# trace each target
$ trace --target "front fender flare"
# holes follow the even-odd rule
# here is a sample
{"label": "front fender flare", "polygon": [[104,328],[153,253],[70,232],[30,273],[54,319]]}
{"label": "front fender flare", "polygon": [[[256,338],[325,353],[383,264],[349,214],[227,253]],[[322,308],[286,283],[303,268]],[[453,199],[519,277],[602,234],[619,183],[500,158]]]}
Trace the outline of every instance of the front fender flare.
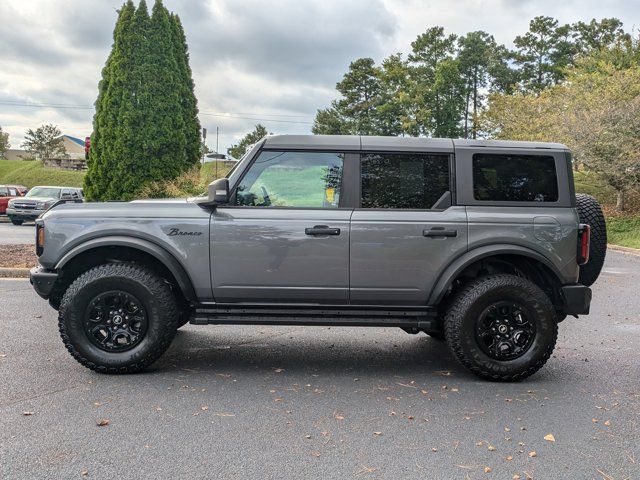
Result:
{"label": "front fender flare", "polygon": [[137,237],[123,236],[118,235],[95,238],[84,242],[68,251],[55,265],[55,270],[61,269],[70,261],[78,255],[89,250],[101,247],[112,246],[119,246],[128,247],[142,251],[152,256],[162,263],[171,273],[177,281],[178,285],[185,297],[189,302],[196,303],[197,300],[191,279],[184,268],[176,258],[164,248],[152,242]]}
{"label": "front fender flare", "polygon": [[561,282],[562,276],[559,270],[544,256],[538,252],[529,248],[517,245],[507,244],[495,244],[476,248],[467,252],[451,262],[439,277],[429,296],[428,305],[436,305],[440,303],[455,279],[465,268],[479,260],[489,257],[499,255],[518,255],[528,257],[536,260],[548,267]]}

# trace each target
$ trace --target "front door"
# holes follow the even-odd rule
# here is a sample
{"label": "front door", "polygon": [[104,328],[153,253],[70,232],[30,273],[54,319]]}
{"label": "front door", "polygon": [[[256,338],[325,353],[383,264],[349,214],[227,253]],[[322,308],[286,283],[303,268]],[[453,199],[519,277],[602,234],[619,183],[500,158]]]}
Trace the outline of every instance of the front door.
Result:
{"label": "front door", "polygon": [[352,304],[387,304],[424,306],[439,275],[452,259],[464,253],[467,248],[468,229],[465,207],[451,206],[450,156],[446,154],[410,153],[363,153],[360,164],[361,192],[360,207],[353,212],[351,225],[350,294]]}
{"label": "front door", "polygon": [[295,152],[263,150],[253,162],[239,182],[229,206],[218,207],[212,215],[211,228],[211,271],[214,299],[220,303],[246,302],[251,303],[274,303],[279,302],[302,303],[347,304],[349,299],[349,221],[353,209],[341,208],[342,179],[346,154],[331,152]]}

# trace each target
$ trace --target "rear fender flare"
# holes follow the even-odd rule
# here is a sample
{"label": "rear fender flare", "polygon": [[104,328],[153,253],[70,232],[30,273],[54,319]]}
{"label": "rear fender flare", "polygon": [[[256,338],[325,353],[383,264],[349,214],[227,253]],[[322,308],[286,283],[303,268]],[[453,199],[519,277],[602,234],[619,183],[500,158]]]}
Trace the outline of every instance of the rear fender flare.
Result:
{"label": "rear fender flare", "polygon": [[505,244],[494,245],[479,247],[467,252],[450,263],[440,276],[431,292],[427,305],[438,305],[442,300],[455,279],[465,268],[481,259],[499,255],[519,255],[534,259],[542,263],[551,270],[561,283],[562,276],[558,269],[543,255],[529,248],[517,245]]}

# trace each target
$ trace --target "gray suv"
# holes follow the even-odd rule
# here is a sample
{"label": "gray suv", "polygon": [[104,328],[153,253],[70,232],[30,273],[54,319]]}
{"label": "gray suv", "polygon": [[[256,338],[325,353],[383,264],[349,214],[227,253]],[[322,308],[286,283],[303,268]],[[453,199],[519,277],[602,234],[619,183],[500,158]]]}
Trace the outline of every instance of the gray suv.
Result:
{"label": "gray suv", "polygon": [[192,199],[56,206],[37,220],[37,252],[41,266],[32,270],[31,280],[38,294],[59,310],[59,327],[64,344],[78,362],[101,373],[128,373],[146,368],[167,349],[179,327],[186,324],[247,324],[399,327],[411,334],[423,333],[445,340],[459,361],[480,377],[496,380],[518,380],[533,374],[548,360],[555,346],[559,322],[567,316],[589,313],[591,286],[601,270],[606,248],[606,234],[601,209],[591,197],[574,194],[571,154],[563,144],[359,136],[270,136],[253,146],[228,175],[211,183],[207,196]]}

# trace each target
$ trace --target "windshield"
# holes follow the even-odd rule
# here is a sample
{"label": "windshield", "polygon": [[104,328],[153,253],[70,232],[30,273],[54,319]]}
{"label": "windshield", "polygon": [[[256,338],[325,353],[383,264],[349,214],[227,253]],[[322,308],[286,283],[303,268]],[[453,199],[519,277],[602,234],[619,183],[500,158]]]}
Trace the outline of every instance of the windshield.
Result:
{"label": "windshield", "polygon": [[56,198],[56,199],[60,198],[61,193],[61,189],[57,188],[45,187],[33,187],[24,197],[39,197]]}

